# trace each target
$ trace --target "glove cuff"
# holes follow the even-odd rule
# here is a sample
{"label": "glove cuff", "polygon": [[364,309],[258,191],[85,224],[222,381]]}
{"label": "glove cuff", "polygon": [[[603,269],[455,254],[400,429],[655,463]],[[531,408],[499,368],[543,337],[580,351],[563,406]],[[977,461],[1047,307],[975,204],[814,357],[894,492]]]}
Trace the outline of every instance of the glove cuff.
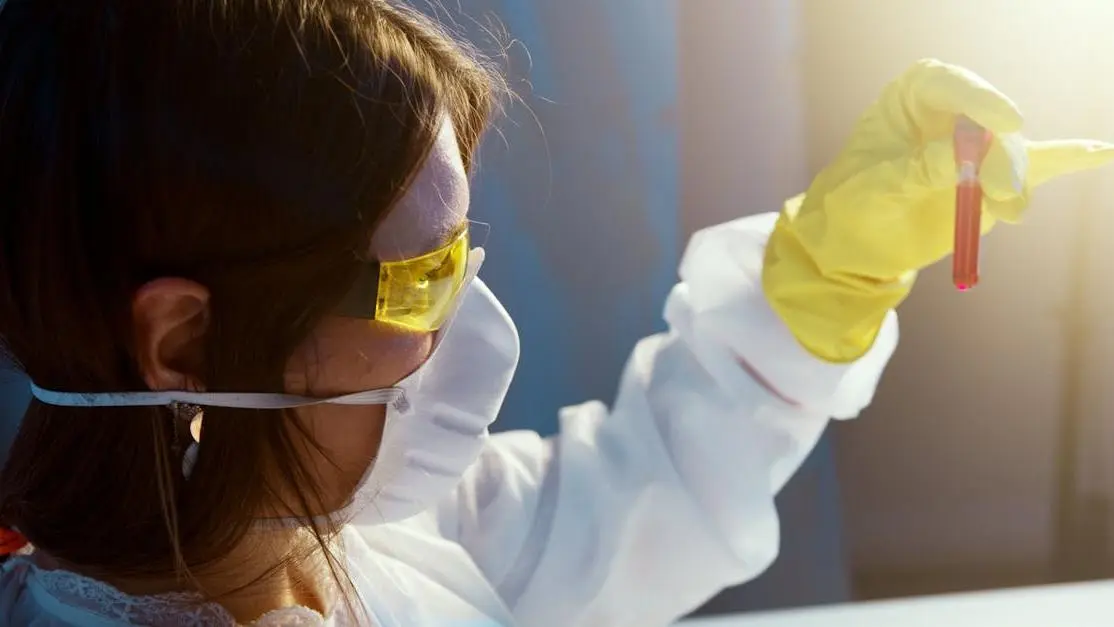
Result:
{"label": "glove cuff", "polygon": [[911,272],[896,280],[886,281],[823,272],[793,232],[782,215],[767,242],[762,273],[763,289],[770,306],[806,350],[823,361],[839,364],[854,362],[867,353],[875,341],[888,313],[907,297],[915,280],[916,272]]}

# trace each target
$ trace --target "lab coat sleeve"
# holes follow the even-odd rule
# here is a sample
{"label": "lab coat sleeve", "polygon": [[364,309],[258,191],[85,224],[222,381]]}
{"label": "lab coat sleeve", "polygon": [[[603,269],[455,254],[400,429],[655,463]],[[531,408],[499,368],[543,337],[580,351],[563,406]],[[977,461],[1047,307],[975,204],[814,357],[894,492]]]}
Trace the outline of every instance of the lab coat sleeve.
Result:
{"label": "lab coat sleeve", "polygon": [[830,417],[850,418],[869,404],[882,371],[898,341],[897,316],[891,311],[872,349],[855,364],[835,365],[820,361],[802,349],[764,299],[760,281],[764,246],[777,216],[761,214],[705,230],[694,237],[681,263],[681,281],[670,294],[664,312],[670,331],[640,341],[629,360],[613,407],[595,401],[561,410],[559,434],[547,439],[526,431],[496,435],[439,517],[441,532],[467,550],[523,626],[542,627],[668,625],[723,589],[756,578],[778,554],[779,526],[774,497],[816,444]]}

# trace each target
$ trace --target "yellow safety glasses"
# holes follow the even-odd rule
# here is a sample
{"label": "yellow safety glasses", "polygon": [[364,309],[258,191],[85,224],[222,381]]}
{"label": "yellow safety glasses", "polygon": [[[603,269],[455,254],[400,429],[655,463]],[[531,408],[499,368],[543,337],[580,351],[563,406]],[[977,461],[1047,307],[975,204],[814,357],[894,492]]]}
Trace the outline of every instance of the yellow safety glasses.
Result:
{"label": "yellow safety glasses", "polygon": [[374,320],[416,331],[429,332],[439,330],[453,310],[467,277],[469,255],[475,242],[481,245],[485,242],[489,226],[483,223],[469,222],[462,231],[444,246],[424,255],[404,260],[385,262],[370,262],[338,310],[339,315]]}

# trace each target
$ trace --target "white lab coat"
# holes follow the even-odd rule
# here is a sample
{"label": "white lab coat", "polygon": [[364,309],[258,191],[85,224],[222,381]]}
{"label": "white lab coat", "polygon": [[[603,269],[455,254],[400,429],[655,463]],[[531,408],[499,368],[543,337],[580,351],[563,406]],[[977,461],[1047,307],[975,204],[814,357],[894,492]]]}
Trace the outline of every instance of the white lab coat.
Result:
{"label": "white lab coat", "polygon": [[[471,467],[458,488],[433,510],[396,524],[346,528],[343,536],[352,577],[374,623],[383,627],[494,625],[530,627],[663,626],[675,621],[724,588],[755,578],[770,565],[778,553],[779,533],[774,497],[816,444],[830,417],[853,417],[870,402],[881,373],[898,341],[897,317],[891,312],[871,351],[853,365],[823,363],[803,350],[768,306],[760,286],[763,247],[776,217],[773,213],[739,220],[696,234],[681,264],[681,279],[664,308],[670,332],[643,340],[633,351],[612,409],[596,401],[562,410],[559,435],[545,439],[530,431],[494,435],[478,463]],[[141,620],[148,600],[123,598],[104,588],[60,600],[58,578],[63,592],[74,589],[73,575],[38,569],[31,559],[6,567],[0,578],[0,624],[45,627],[72,624],[122,625]],[[267,617],[259,624],[292,627],[352,624],[341,610],[326,619],[293,609]],[[78,605],[99,621],[74,623]],[[112,614],[108,607],[131,606],[131,614]],[[156,615],[178,624],[164,604]],[[99,585],[82,579],[79,588]]]}

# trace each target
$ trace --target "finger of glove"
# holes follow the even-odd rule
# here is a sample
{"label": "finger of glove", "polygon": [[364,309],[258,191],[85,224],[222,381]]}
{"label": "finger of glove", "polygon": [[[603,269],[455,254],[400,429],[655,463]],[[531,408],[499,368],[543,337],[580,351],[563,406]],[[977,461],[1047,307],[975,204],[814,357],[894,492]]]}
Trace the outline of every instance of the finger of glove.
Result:
{"label": "finger of glove", "polygon": [[1018,134],[1008,134],[994,139],[988,152],[980,166],[978,175],[984,198],[993,209],[995,217],[1009,223],[1017,222],[1028,203],[1030,187],[1028,183],[1030,164],[1026,140]]}
{"label": "finger of glove", "polygon": [[[1024,184],[1029,167],[1028,155],[1025,140],[1018,135],[1012,134],[994,139],[979,169],[979,181],[985,198],[1001,204],[1027,196],[1027,188]],[[909,179],[901,185],[911,193],[917,187],[923,188],[925,194],[935,191],[954,188],[958,182],[958,165],[956,161],[953,141],[949,138],[927,143],[920,152],[909,160],[907,170]]]}
{"label": "finger of glove", "polygon": [[1089,140],[1062,140],[1056,141],[1027,142],[1029,165],[1028,184],[1035,187],[1060,176],[1100,167],[1114,160],[1114,144]]}
{"label": "finger of glove", "polygon": [[[988,201],[988,210],[997,218],[1008,223],[1020,222],[1028,205],[1031,189],[1060,176],[1099,167],[1114,160],[1114,145],[1102,142],[1082,140],[1032,142],[1018,138],[1018,142],[1008,145],[1003,153],[1008,153],[1014,169],[1019,162],[1023,162],[1024,167],[1020,168],[1020,191],[1007,188],[1007,170],[1011,167],[1004,164],[1002,152],[989,154],[980,174],[985,196]],[[1025,155],[1024,160],[1017,159],[1019,152]]]}
{"label": "finger of glove", "polygon": [[[984,234],[994,222],[986,217],[1010,224],[1017,223],[1029,204],[1029,186],[1025,183],[1029,165],[1026,140],[1017,134],[995,137],[979,169],[979,186],[983,188]],[[954,198],[951,191],[960,182],[954,147],[950,140],[938,140],[928,144],[918,157],[911,160],[908,172],[916,175],[909,178],[926,189],[916,197],[927,197],[933,193],[945,193],[944,198]],[[909,191],[910,184],[906,183],[905,188]]]}
{"label": "finger of glove", "polygon": [[[1019,223],[1029,203],[1031,189],[1056,177],[1098,167],[1114,161],[1114,144],[1085,140],[1030,142],[1015,133],[995,138],[979,170],[979,182],[982,189],[986,213],[1005,223]],[[958,181],[954,152],[950,141],[929,142],[919,154],[907,162],[899,160],[874,169],[879,192],[889,195],[898,194],[906,196],[912,205],[935,191],[954,187]]]}
{"label": "finger of glove", "polygon": [[[958,179],[953,147],[950,139],[928,143],[920,152],[881,162],[859,170],[836,187],[827,191],[822,200],[817,197],[805,200],[822,204],[826,208],[827,220],[799,220],[794,224],[817,258],[825,267],[861,276],[892,277],[906,271],[922,268],[950,254],[954,241],[956,187]],[[1010,214],[1006,202],[989,199],[984,203],[983,233],[989,231],[1001,213]],[[839,220],[855,220],[854,228],[837,229],[831,228],[838,216]],[[1008,201],[1022,203],[1021,195],[1011,190]],[[1007,166],[1005,180],[1011,180]]]}
{"label": "finger of glove", "polygon": [[956,116],[963,115],[995,134],[1013,133],[1019,131],[1023,122],[1023,118],[1017,106],[1006,96],[983,78],[967,69],[930,59],[917,62],[897,82],[903,105],[922,133],[922,137],[938,137],[944,134],[950,134]]}

